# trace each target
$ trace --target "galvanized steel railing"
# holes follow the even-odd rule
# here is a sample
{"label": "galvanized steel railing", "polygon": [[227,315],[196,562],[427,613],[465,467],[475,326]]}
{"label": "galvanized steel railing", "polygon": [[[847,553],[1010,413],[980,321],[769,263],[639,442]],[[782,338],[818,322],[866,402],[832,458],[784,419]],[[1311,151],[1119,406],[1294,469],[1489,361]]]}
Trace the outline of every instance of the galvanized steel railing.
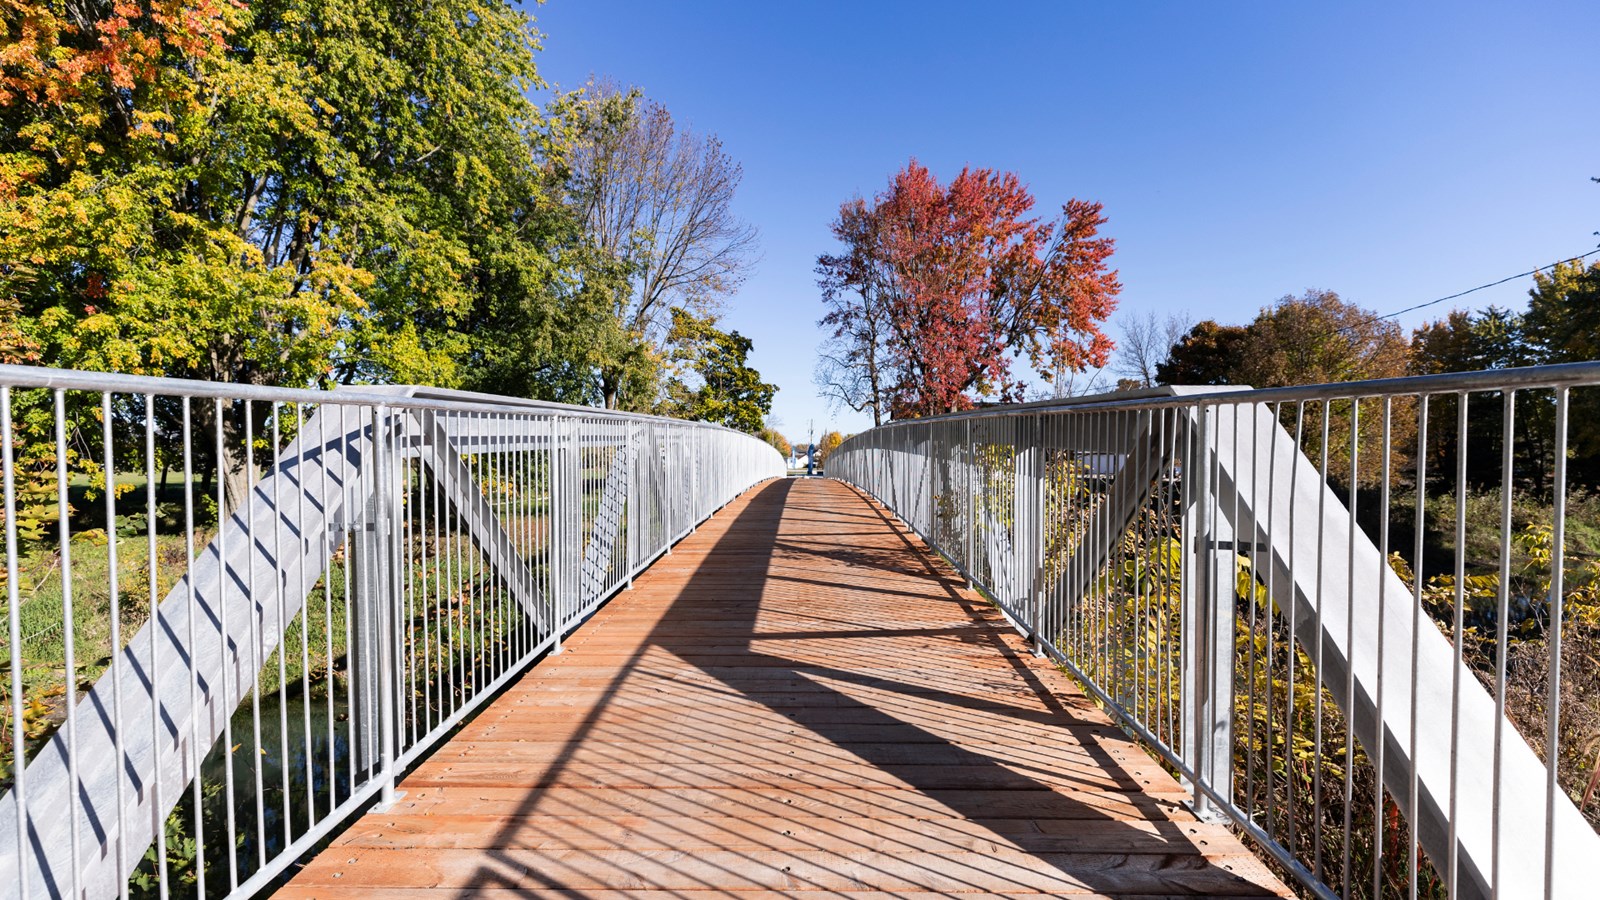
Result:
{"label": "galvanized steel railing", "polygon": [[560,651],[561,636],[714,511],[760,480],[785,475],[778,452],[753,437],[701,423],[419,388],[376,388],[315,392],[0,366],[0,456],[3,460],[7,611],[3,687],[5,792],[0,807],[0,894],[27,897],[194,896],[247,895],[264,887],[355,811],[394,801],[396,777],[540,654]]}
{"label": "galvanized steel railing", "polygon": [[[874,495],[987,592],[1041,652],[1055,658],[1190,785],[1198,812],[1228,819],[1318,897],[1575,897],[1595,895],[1600,738],[1600,562],[1594,557],[1600,502],[1569,485],[1570,465],[1595,473],[1600,363],[1285,389],[1166,388],[892,423],[853,437],[829,456],[827,472]],[[1567,535],[1580,526],[1587,532],[1582,553]],[[1573,437],[1574,410],[1580,410],[1586,441]]]}

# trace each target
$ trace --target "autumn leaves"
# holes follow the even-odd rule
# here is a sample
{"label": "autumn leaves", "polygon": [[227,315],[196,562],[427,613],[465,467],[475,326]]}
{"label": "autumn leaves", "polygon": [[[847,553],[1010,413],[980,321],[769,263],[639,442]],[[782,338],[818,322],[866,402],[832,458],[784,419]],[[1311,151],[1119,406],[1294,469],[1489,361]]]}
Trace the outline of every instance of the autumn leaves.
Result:
{"label": "autumn leaves", "polygon": [[914,159],[872,200],[857,198],[843,203],[831,229],[844,248],[818,258],[817,273],[828,310],[821,323],[830,333],[817,372],[817,384],[830,399],[858,410],[872,410],[876,423],[889,416],[928,415],[969,408],[981,399],[1021,400],[1025,384],[1012,373],[1013,362],[1024,358],[1040,376],[1050,380],[1105,363],[1113,344],[1099,327],[1114,309],[1120,285],[1108,263],[1115,242],[1098,233],[1106,221],[1099,203],[1070,199],[1053,221],[1032,214],[1036,199],[1014,173],[967,167],[945,185]]}

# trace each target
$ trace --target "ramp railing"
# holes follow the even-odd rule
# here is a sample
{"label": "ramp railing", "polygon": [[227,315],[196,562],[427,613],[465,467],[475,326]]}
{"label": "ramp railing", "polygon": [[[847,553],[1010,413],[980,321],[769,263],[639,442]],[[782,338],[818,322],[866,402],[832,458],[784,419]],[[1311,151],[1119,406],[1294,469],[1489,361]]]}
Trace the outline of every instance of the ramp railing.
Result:
{"label": "ramp railing", "polygon": [[1162,388],[891,423],[848,439],[828,460],[828,473],[869,492],[950,560],[1029,636],[1186,781],[1197,813],[1230,822],[1316,897],[1568,898],[1594,895],[1600,813],[1600,504],[1600,364],[1583,364],[1283,389]]}
{"label": "ramp railing", "polygon": [[0,461],[3,465],[7,629],[0,647],[4,793],[0,797],[0,895],[26,897],[247,896],[265,887],[354,813],[394,801],[396,778],[538,656],[560,652],[562,636],[710,514],[759,481],[785,474],[778,452],[753,437],[708,424],[416,387],[362,388],[319,393],[0,365]]}

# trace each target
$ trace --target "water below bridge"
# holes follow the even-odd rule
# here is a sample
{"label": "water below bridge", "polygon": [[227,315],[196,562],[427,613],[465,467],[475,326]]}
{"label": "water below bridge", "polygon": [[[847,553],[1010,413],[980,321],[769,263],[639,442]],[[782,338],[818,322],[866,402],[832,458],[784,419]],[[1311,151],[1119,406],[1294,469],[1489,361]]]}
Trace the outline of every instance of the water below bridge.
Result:
{"label": "water below bridge", "polygon": [[563,654],[542,661],[402,781],[403,798],[386,812],[367,814],[302,869],[279,896],[313,898],[475,896],[619,898],[624,897],[931,897],[957,894],[1235,897],[1292,896],[1224,826],[1201,823],[1186,811],[1181,786],[1050,665],[1034,657],[993,607],[965,588],[962,578],[876,505],[839,481],[792,479],[757,486],[710,519],[572,635]]}

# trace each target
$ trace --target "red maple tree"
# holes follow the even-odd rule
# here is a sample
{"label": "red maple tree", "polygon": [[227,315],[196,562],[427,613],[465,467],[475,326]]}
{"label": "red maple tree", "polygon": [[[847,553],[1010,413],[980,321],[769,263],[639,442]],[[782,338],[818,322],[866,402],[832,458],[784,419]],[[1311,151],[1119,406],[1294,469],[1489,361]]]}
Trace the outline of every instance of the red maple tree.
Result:
{"label": "red maple tree", "polygon": [[858,199],[844,203],[832,227],[845,252],[818,257],[818,274],[830,311],[823,320],[844,349],[830,358],[870,372],[853,382],[877,412],[884,404],[897,418],[969,409],[981,395],[1018,400],[1023,386],[1010,375],[1012,361],[1023,356],[1045,378],[1104,364],[1113,344],[1098,326],[1113,312],[1120,285],[1107,264],[1115,243],[1097,232],[1106,220],[1098,203],[1070,199],[1056,222],[1030,216],[1036,199],[1014,173],[965,168],[946,186],[913,159],[871,203]]}

